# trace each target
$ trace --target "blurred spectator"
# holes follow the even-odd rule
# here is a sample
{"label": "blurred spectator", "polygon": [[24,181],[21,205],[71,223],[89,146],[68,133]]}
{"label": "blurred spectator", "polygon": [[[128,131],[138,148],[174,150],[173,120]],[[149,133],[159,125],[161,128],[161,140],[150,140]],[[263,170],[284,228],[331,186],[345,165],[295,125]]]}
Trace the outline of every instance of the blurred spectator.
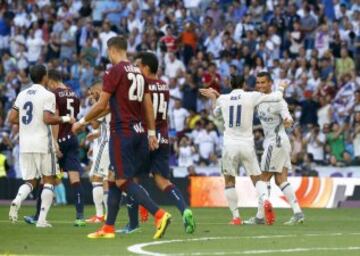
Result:
{"label": "blurred spectator", "polygon": [[184,131],[186,127],[186,121],[189,116],[189,112],[184,108],[183,109],[181,101],[180,99],[176,99],[175,102],[174,110],[173,111],[174,127],[173,127],[177,133],[180,133]]}
{"label": "blurred spectator", "polygon": [[355,65],[354,60],[350,57],[349,57],[347,48],[341,48],[341,54],[340,58],[336,59],[336,74],[338,77],[342,77],[343,75],[350,74],[354,74],[355,69]]}
{"label": "blurred spectator", "polygon": [[305,91],[304,95],[305,99],[305,100],[300,103],[301,107],[301,111],[300,124],[303,126],[310,124],[314,125],[318,123],[318,117],[317,112],[319,108],[319,104],[318,102],[314,100],[312,91]]}
{"label": "blurred spectator", "polygon": [[199,164],[202,165],[208,165],[217,163],[216,147],[218,143],[219,138],[215,130],[215,125],[211,122],[207,124],[206,128],[201,130],[198,135],[195,139],[194,143],[197,145],[199,152],[200,157],[200,161]]}
{"label": "blurred spectator", "polygon": [[307,153],[312,154],[314,162],[318,164],[323,164],[324,162],[324,146],[326,142],[326,138],[324,134],[320,132],[320,128],[318,125],[314,125],[316,126],[313,126],[305,137],[304,141],[306,145],[306,149]]}
{"label": "blurred spectator", "polygon": [[332,165],[336,165],[340,160],[340,163],[343,159],[343,154],[345,150],[345,138],[344,133],[345,125],[341,126],[337,123],[332,123],[331,128],[331,132],[327,134],[326,140],[330,147],[330,151],[331,155],[330,162]]}

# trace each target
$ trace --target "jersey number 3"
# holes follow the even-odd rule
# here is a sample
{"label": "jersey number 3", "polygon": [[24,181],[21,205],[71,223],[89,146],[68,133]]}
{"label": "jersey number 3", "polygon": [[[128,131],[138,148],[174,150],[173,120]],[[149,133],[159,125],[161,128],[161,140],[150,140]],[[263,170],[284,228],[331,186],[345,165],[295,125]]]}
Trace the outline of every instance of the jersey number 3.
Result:
{"label": "jersey number 3", "polygon": [[229,109],[229,127],[234,127],[234,115],[235,117],[235,127],[240,127],[241,125],[241,116],[242,106],[240,105],[236,105],[238,106],[230,106]]}
{"label": "jersey number 3", "polygon": [[22,116],[22,123],[26,125],[30,124],[31,120],[32,122],[33,116],[33,103],[29,101],[27,102],[23,105],[23,110],[25,111],[25,115]]}
{"label": "jersey number 3", "polygon": [[128,73],[128,78],[131,82],[131,85],[129,91],[129,100],[133,101],[137,101],[142,102],[144,93],[144,83],[145,85],[144,77],[140,74]]}

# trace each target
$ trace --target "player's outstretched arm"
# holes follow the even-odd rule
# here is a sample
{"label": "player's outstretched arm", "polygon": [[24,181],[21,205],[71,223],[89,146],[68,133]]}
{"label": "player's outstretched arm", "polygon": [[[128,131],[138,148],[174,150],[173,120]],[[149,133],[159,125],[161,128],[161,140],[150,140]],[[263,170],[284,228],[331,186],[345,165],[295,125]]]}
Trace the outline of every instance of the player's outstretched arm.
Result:
{"label": "player's outstretched arm", "polygon": [[72,130],[75,134],[76,133],[84,126],[90,122],[100,117],[100,115],[106,112],[107,111],[109,102],[111,95],[110,93],[103,91],[100,93],[100,97],[98,101],[94,104],[86,115],[79,121],[73,124]]}
{"label": "player's outstretched arm", "polygon": [[279,86],[277,91],[273,92],[269,94],[265,94],[258,92],[251,92],[254,98],[255,106],[258,105],[263,102],[272,101],[281,101],[283,98],[283,94],[288,85],[284,80]]}
{"label": "player's outstretched arm", "polygon": [[153,106],[150,93],[145,93],[143,101],[143,104],[145,112],[145,121],[148,129],[148,133],[149,143],[150,150],[155,150],[159,147],[157,138],[156,137],[155,120],[154,115]]}
{"label": "player's outstretched arm", "polygon": [[50,125],[57,125],[63,123],[74,123],[75,121],[75,119],[69,116],[59,116],[51,112],[45,110],[43,113],[43,120],[45,124]]}
{"label": "player's outstretched arm", "polygon": [[14,108],[13,107],[9,113],[8,118],[8,122],[12,124],[19,124],[19,114],[18,109]]}

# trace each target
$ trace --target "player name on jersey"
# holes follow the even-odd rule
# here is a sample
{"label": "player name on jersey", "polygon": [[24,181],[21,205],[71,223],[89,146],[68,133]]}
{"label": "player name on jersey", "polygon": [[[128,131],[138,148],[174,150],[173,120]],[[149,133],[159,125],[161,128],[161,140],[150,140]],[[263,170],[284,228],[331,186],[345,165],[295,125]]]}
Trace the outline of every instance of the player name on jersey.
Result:
{"label": "player name on jersey", "polygon": [[124,65],[124,68],[127,73],[141,73],[140,69],[139,68],[132,65]]}
{"label": "player name on jersey", "polygon": [[58,97],[77,97],[74,91],[65,90],[63,91],[59,91],[58,93]]}
{"label": "player name on jersey", "polygon": [[164,83],[162,83],[156,82],[158,83],[156,83],[151,84],[150,82],[148,87],[150,91],[168,91],[169,89],[168,85]]}

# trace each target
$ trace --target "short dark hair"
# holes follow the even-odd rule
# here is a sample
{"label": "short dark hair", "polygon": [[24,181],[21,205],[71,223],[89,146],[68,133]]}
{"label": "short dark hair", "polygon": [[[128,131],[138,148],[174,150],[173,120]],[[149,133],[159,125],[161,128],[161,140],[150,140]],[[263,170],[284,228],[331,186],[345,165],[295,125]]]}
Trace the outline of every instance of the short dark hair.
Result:
{"label": "short dark hair", "polygon": [[244,87],[245,80],[243,76],[239,75],[231,75],[231,81],[230,81],[232,89],[240,89]]}
{"label": "short dark hair", "polygon": [[107,44],[108,48],[113,47],[119,50],[123,50],[126,51],[127,49],[127,41],[125,37],[121,36],[117,36],[110,38],[107,42]]}
{"label": "short dark hair", "polygon": [[157,58],[155,54],[150,52],[140,52],[136,57],[136,59],[140,59],[142,64],[149,67],[150,70],[152,74],[156,74],[158,70],[159,63]]}
{"label": "short dark hair", "polygon": [[48,71],[48,77],[49,79],[57,82],[61,82],[63,79],[62,73],[60,71],[53,69],[52,69]]}
{"label": "short dark hair", "polygon": [[268,77],[266,78],[270,81],[272,81],[272,78],[270,73],[266,71],[261,71],[263,72],[259,72],[257,75],[257,78],[262,77]]}
{"label": "short dark hair", "polygon": [[41,83],[43,79],[47,74],[47,70],[45,66],[43,65],[35,65],[30,68],[30,77],[33,83],[37,83],[37,84]]}

